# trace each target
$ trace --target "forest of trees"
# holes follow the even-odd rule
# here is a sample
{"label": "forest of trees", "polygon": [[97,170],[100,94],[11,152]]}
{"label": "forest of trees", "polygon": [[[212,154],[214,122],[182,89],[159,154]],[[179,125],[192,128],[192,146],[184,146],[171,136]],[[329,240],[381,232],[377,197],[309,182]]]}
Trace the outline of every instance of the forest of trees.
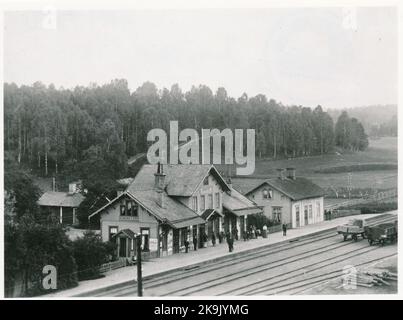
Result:
{"label": "forest of trees", "polygon": [[[343,138],[336,138],[333,119],[319,105],[315,109],[299,106],[285,106],[272,99],[268,100],[264,94],[251,97],[244,94],[237,99],[228,96],[225,88],[219,88],[215,93],[207,86],[192,87],[189,92],[183,92],[177,84],[173,85],[170,90],[165,88],[160,90],[152,82],[147,82],[131,93],[126,80],[116,80],[101,86],[94,84],[87,87],[79,86],[73,89],[57,89],[52,85],[46,86],[38,82],[31,86],[8,84],[4,84],[4,145],[6,153],[11,154],[18,163],[28,168],[37,175],[48,176],[63,172],[78,176],[84,179],[96,171],[114,179],[125,176],[127,172],[127,158],[141,152],[145,152],[150,144],[146,142],[147,131],[158,127],[169,131],[169,120],[178,120],[180,128],[196,128],[241,129],[252,128],[256,130],[256,157],[275,158],[304,156],[327,153],[333,150],[336,143],[344,147],[362,150],[363,144],[355,145],[345,140],[346,135],[355,132],[360,133],[362,126],[354,127],[355,120],[348,120],[354,124],[342,127]],[[336,133],[340,130],[336,124]]]}
{"label": "forest of trees", "polygon": [[365,150],[368,146],[368,138],[362,125],[356,118],[350,118],[345,110],[343,111],[339,117],[336,123],[335,128],[335,139],[336,145],[344,149],[355,151],[361,151]]}
{"label": "forest of trees", "polygon": [[388,136],[395,137],[397,137],[398,131],[398,122],[397,115],[393,115],[389,120],[378,125],[372,125],[369,130],[369,135],[372,137],[376,138]]}

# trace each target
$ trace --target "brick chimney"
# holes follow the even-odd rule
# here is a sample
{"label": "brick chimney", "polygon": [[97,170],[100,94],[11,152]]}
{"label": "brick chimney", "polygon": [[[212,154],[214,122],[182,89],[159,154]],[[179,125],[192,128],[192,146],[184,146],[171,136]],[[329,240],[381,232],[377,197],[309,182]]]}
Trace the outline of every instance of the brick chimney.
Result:
{"label": "brick chimney", "polygon": [[155,188],[160,190],[164,190],[165,186],[165,176],[166,176],[163,172],[163,165],[160,163],[158,163],[157,168],[157,172],[154,174],[155,178]]}
{"label": "brick chimney", "polygon": [[71,195],[76,193],[77,191],[77,185],[74,181],[73,183],[70,183],[69,186],[69,194],[71,194]]}
{"label": "brick chimney", "polygon": [[165,191],[164,193],[165,185],[165,179],[166,175],[163,172],[163,165],[159,162],[157,166],[157,172],[154,174],[155,178],[155,188],[157,191],[157,203],[161,208],[165,208]]}
{"label": "brick chimney", "polygon": [[281,168],[277,169],[278,173],[278,177],[280,180],[284,180],[285,178],[284,172],[285,170],[284,168]]}
{"label": "brick chimney", "polygon": [[159,189],[157,191],[157,201],[156,201],[158,206],[162,207],[160,208],[165,208],[165,192],[163,190]]}
{"label": "brick chimney", "polygon": [[287,176],[289,179],[296,180],[296,168],[292,167],[288,167],[290,168],[287,168]]}

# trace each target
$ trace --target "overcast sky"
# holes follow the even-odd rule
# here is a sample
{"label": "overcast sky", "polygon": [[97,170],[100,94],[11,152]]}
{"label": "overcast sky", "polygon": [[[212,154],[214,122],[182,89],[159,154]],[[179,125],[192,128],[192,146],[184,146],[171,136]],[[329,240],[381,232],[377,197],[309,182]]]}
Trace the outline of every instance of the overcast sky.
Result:
{"label": "overcast sky", "polygon": [[67,88],[94,82],[102,84],[116,78],[126,78],[132,91],[146,81],[153,81],[160,89],[178,83],[185,92],[193,85],[206,84],[214,91],[221,86],[226,88],[229,95],[238,98],[244,91],[250,96],[262,93],[283,103],[313,106],[320,104],[326,108],[340,108],[373,104],[397,103],[397,14],[394,8],[361,8],[351,12],[340,8],[300,9],[279,8],[275,9],[252,9],[173,11],[57,11],[55,29],[51,17],[42,12],[5,12],[4,53],[4,81],[20,84],[31,84],[37,81]]}

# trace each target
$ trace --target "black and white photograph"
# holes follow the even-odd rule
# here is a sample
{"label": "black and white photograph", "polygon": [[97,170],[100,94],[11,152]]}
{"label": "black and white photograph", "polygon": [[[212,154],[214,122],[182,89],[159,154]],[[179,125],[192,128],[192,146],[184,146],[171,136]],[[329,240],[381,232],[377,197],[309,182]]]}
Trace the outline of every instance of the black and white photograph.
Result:
{"label": "black and white photograph", "polygon": [[[35,2],[28,6],[8,4],[2,10],[2,162],[1,241],[3,298],[10,299],[81,299],[240,298],[364,297],[398,297],[398,170],[399,22],[400,3],[361,2],[356,5],[302,5],[298,2],[235,6],[227,5],[158,5],[115,4],[62,6],[55,2]],[[219,314],[244,312],[240,305],[216,309]],[[155,314],[173,312],[162,305]]]}

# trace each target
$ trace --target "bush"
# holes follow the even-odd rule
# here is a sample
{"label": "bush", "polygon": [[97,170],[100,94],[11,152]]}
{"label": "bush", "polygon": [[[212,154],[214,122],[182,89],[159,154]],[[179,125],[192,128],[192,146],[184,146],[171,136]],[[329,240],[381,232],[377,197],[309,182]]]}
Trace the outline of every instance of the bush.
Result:
{"label": "bush", "polygon": [[78,284],[77,277],[77,266],[73,257],[72,244],[59,224],[48,224],[44,225],[35,223],[32,218],[24,217],[20,223],[6,226],[5,231],[5,265],[7,289],[7,295],[12,296],[13,294],[16,278],[22,279],[20,294],[24,296],[34,296],[49,293],[49,291],[43,288],[42,281],[44,276],[43,269],[46,265],[52,265],[56,267],[57,275],[57,290],[73,287]]}
{"label": "bush", "polygon": [[361,210],[361,214],[374,213],[379,213],[386,212],[390,211],[397,210],[397,202],[390,202],[386,203],[374,203],[365,205],[360,208]]}
{"label": "bush", "polygon": [[256,228],[262,230],[264,225],[265,225],[268,227],[269,227],[280,224],[280,223],[274,221],[270,219],[265,215],[263,213],[260,213],[256,214],[248,215],[247,221],[248,227],[251,225],[255,226]]}
{"label": "bush", "polygon": [[106,243],[102,242],[101,237],[92,231],[89,231],[85,233],[83,237],[79,238],[73,242],[74,254],[75,259],[78,267],[78,276],[79,280],[85,280],[98,278],[100,276],[99,267],[110,260],[110,256],[114,256],[113,255],[117,246],[109,242]]}

